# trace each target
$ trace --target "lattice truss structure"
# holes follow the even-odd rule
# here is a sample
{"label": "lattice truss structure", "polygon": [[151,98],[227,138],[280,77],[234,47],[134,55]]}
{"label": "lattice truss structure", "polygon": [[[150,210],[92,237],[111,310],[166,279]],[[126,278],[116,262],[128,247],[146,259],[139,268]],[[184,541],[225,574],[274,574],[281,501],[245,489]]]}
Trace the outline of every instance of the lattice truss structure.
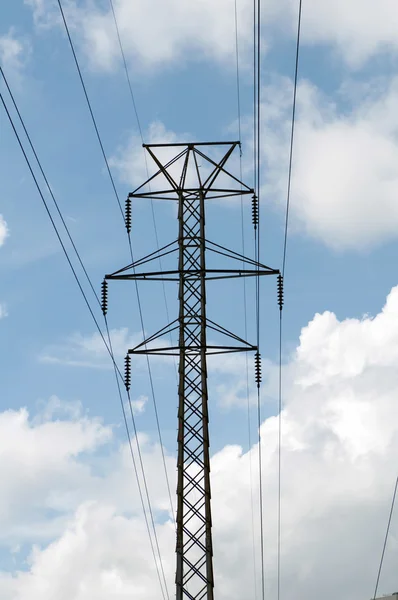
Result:
{"label": "lattice truss structure", "polygon": [[[179,282],[179,317],[127,352],[133,354],[179,355],[178,454],[176,572],[176,600],[188,598],[192,600],[214,600],[213,552],[212,537],[207,370],[207,355],[243,351],[257,351],[256,347],[209,319],[206,314],[206,280],[278,274],[277,271],[205,238],[205,206],[207,201],[242,195],[254,196],[254,191],[238,179],[226,169],[226,163],[240,142],[224,143],[153,144],[144,146],[158,168],[151,178],[129,195],[127,202],[126,224],[131,222],[128,212],[133,198],[150,198],[158,200],[175,200],[178,204],[178,239],[164,247],[105,277],[108,280],[162,280]],[[175,270],[152,270],[142,271],[142,267],[174,253],[179,260]],[[227,268],[208,268],[206,263],[209,252],[226,262]],[[173,331],[178,331],[178,345],[162,344],[160,340]],[[210,330],[226,343],[208,345],[206,333]],[[173,156],[164,162],[158,156]],[[221,158],[211,158],[218,153]]]}

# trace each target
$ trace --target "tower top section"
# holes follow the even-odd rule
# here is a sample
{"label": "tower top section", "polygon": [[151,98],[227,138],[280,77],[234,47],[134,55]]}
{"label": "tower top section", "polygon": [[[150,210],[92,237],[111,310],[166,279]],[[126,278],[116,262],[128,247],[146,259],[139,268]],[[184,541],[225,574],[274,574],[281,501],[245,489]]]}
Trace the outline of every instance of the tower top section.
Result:
{"label": "tower top section", "polygon": [[164,144],[145,144],[144,147],[151,157],[157,168],[156,172],[146,181],[135,190],[129,194],[129,198],[151,198],[161,200],[179,200],[182,193],[188,196],[200,190],[204,200],[217,199],[248,194],[254,195],[254,190],[235,177],[226,167],[226,163],[232,156],[236,148],[240,148],[240,141],[231,142],[195,142]]}

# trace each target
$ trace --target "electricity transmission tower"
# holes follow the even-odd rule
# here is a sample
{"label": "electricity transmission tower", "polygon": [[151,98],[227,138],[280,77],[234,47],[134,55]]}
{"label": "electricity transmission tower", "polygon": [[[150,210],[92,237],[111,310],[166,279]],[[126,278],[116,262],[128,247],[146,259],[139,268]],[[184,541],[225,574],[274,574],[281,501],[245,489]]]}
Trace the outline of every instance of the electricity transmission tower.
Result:
{"label": "electricity transmission tower", "polygon": [[[176,600],[214,600],[214,591],[208,412],[207,355],[246,351],[257,352],[257,384],[260,378],[260,363],[257,346],[251,344],[209,319],[206,310],[206,281],[213,280],[278,274],[279,272],[207,239],[205,229],[205,206],[207,201],[242,195],[251,195],[253,204],[253,223],[256,228],[258,217],[257,199],[253,191],[226,169],[226,163],[240,142],[222,143],[192,143],[143,145],[158,169],[154,175],[129,195],[126,204],[126,226],[129,232],[131,224],[131,199],[146,198],[158,200],[175,200],[178,204],[178,239],[116,272],[105,276],[105,280],[142,280],[173,281],[178,283],[179,315],[176,319],[132,349],[127,354],[178,355],[179,361],[178,454],[176,572]],[[177,268],[142,271],[142,267],[162,258],[169,258],[178,255]],[[178,330],[178,346],[162,342],[162,338]],[[225,264],[210,265],[211,259]],[[217,341],[208,341],[207,334],[212,337]],[[167,156],[166,163],[158,157]]]}

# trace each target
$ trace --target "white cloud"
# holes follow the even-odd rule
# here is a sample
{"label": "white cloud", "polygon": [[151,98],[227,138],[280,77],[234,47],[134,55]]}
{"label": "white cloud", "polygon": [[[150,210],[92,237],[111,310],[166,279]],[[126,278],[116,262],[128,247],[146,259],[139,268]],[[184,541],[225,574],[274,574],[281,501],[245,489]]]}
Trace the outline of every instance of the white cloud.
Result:
{"label": "white cloud", "polygon": [[[90,503],[81,506],[68,524],[64,534],[44,550],[35,547],[30,557],[30,570],[24,573],[20,572],[11,584],[7,575],[0,576],[0,588],[3,600],[28,600],[54,600],[96,599],[98,600],[127,598],[149,600],[159,595],[157,575],[152,561],[147,558],[152,556],[144,524],[136,519],[127,518],[117,513],[112,506]],[[173,546],[173,528],[167,524],[159,528],[159,539],[162,550]],[[165,562],[167,576],[170,581],[173,560]]]}
{"label": "white cloud", "polygon": [[[134,65],[134,71],[163,66],[171,62],[181,63],[189,58],[196,62],[211,59],[234,64],[235,50],[235,21],[233,5],[229,0],[219,0],[216,5],[210,0],[203,0],[198,4],[185,2],[181,0],[170,0],[167,5],[160,0],[151,0],[131,3],[127,0],[114,0],[113,2],[121,37],[128,62]],[[78,3],[72,0],[63,4],[69,27],[77,33],[80,41],[92,66],[98,69],[108,71],[114,68],[120,61],[120,51],[113,16],[109,6],[100,7],[92,2]],[[43,27],[62,25],[56,3],[52,0],[24,0],[32,9],[36,26]],[[244,0],[238,4],[242,50],[250,41],[251,21],[250,4],[249,0]]]}
{"label": "white cloud", "polygon": [[[219,0],[216,4],[210,0],[203,0],[199,3],[171,0],[166,4],[161,0],[150,0],[132,3],[128,0],[113,0],[127,59],[136,71],[173,62],[180,64],[184,61],[210,59],[234,64],[235,38],[234,7],[232,0]],[[380,0],[377,4],[371,0],[353,0],[349,3],[342,0],[308,0],[303,7],[302,30],[302,44],[327,44],[335,48],[341,60],[352,68],[358,68],[373,56],[385,52],[396,54],[398,49],[397,35],[398,19],[395,0]],[[112,14],[108,6],[101,8],[92,2],[78,3],[72,0],[64,5],[70,27],[79,32],[79,38],[86,50],[88,58],[97,69],[111,70],[120,60],[119,49]],[[274,0],[263,7],[263,23],[268,25],[264,48],[281,36],[295,37],[297,24],[297,2],[293,0]],[[36,24],[40,26],[52,26],[60,23],[59,12],[53,0],[24,0],[32,8]],[[240,42],[243,59],[250,48],[252,37],[252,12],[249,0],[238,2]]]}
{"label": "white cloud", "polygon": [[[398,227],[398,175],[395,166],[398,162],[398,119],[395,107],[398,101],[398,77],[389,81],[379,79],[360,85],[346,83],[340,91],[339,99],[346,105],[343,113],[336,104],[308,82],[303,81],[299,86],[291,197],[292,228],[301,230],[336,250],[367,248],[397,237]],[[289,79],[275,78],[274,83],[264,89],[263,118],[264,182],[263,198],[272,198],[285,209],[286,196],[291,114],[292,86]],[[147,180],[146,166],[140,141],[133,134],[125,147],[120,149],[111,160],[121,179],[135,187]],[[187,139],[187,134],[181,135],[168,130],[161,122],[154,122],[148,129],[147,142],[169,143]],[[244,179],[251,179],[251,124],[249,118],[245,123],[244,162]],[[174,155],[166,148],[161,159],[168,160]],[[149,174],[154,172],[153,161],[148,157]],[[180,172],[180,165],[176,163],[174,170]]]}
{"label": "white cloud", "polygon": [[[35,25],[40,29],[51,27],[61,24],[61,15],[56,0],[24,0],[24,4],[30,7],[32,11]],[[64,6],[69,6],[73,7],[68,0],[62,4]]]}
{"label": "white cloud", "polygon": [[[26,409],[10,410],[0,413],[0,427],[2,442],[0,453],[0,473],[2,480],[8,483],[3,488],[0,500],[0,545],[45,539],[59,533],[62,521],[62,511],[69,496],[74,493],[73,487],[84,486],[84,482],[90,473],[89,464],[83,465],[79,460],[82,455],[93,452],[111,439],[111,429],[102,425],[99,419],[89,419],[80,410],[71,415],[69,407],[53,398],[48,408],[50,412],[43,411],[35,419],[31,419]],[[55,404],[64,406],[68,414],[68,419],[60,420],[52,420],[48,418],[54,416]],[[54,519],[46,520],[49,509],[55,511]],[[62,495],[65,501],[60,501]]]}
{"label": "white cloud", "polygon": [[133,410],[135,414],[142,414],[145,410],[148,400],[148,396],[142,395],[139,396],[139,397],[131,402]]}
{"label": "white cloud", "polygon": [[[323,96],[319,90],[304,81],[298,89],[298,110],[294,152],[291,208],[298,224],[310,234],[336,249],[367,247],[396,237],[398,222],[398,177],[396,166],[398,159],[398,120],[395,108],[398,97],[398,78],[388,83],[378,81],[369,85],[363,96],[351,102],[352,106],[342,114],[332,102]],[[265,90],[265,100],[263,109],[265,170],[267,178],[265,196],[275,195],[284,206],[286,199],[286,182],[292,94],[290,82],[282,80]],[[349,94],[359,93],[352,89]]]}
{"label": "white cloud", "polygon": [[[208,359],[208,368],[209,384],[219,407],[226,410],[235,409],[247,409],[249,396],[249,406],[257,405],[257,390],[255,382],[254,363],[254,352],[249,353],[234,353],[227,355],[215,355]],[[265,403],[271,397],[273,398],[276,390],[274,378],[277,378],[277,371],[274,364],[263,358],[260,364],[262,364],[263,384],[262,398]]]}
{"label": "white cloud", "polygon": [[[14,76],[19,75],[30,53],[30,47],[26,41],[16,37],[15,32],[11,29],[8,33],[0,36],[0,62],[6,74],[6,76],[10,74]],[[0,221],[0,241],[1,239],[1,219]]]}
{"label": "white cloud", "polygon": [[9,234],[9,231],[8,226],[3,216],[0,213],[0,247],[3,246]]}
{"label": "white cloud", "polygon": [[[124,145],[120,146],[114,155],[110,158],[109,163],[117,171],[121,181],[127,183],[134,189],[144,184],[151,176],[156,175],[145,190],[156,191],[170,189],[170,183],[158,170],[158,166],[148,151],[143,149],[139,135],[132,134]],[[147,144],[170,144],[181,143],[185,144],[193,138],[192,134],[181,132],[177,133],[170,130],[160,121],[152,121],[144,135]],[[169,147],[162,147],[152,148],[151,151],[160,162],[165,165],[174,160],[172,164],[168,167],[168,171],[175,181],[179,181],[183,171],[185,155],[174,161],[184,148]],[[196,167],[191,155],[185,175],[187,187],[199,185]],[[212,146],[205,146],[204,153],[212,160],[218,163],[226,151],[222,147]],[[203,181],[214,171],[214,165],[201,157],[197,164]],[[236,188],[236,182],[222,172],[216,180],[220,187]],[[239,152],[236,148],[228,162],[230,173],[239,168]],[[234,203],[234,199],[228,198],[228,204]]]}
{"label": "white cloud", "polygon": [[[109,348],[108,333],[103,331],[103,339],[97,331],[93,333],[84,335],[79,332],[73,334],[60,343],[51,345],[45,348],[38,356],[38,360],[43,363],[65,365],[65,366],[76,367],[102,369],[113,369],[113,364],[111,358],[103,340],[104,339]],[[142,333],[130,333],[128,328],[120,328],[109,330],[113,354],[116,362],[120,362],[120,359],[124,359],[128,350],[133,348],[142,342]],[[169,357],[154,355],[152,357],[151,362],[156,362],[161,365],[169,361]],[[140,369],[145,368],[143,361],[132,361],[132,368]],[[170,344],[169,340],[164,337],[162,343],[165,347]],[[147,345],[148,349],[156,345],[156,340]],[[123,365],[121,370],[125,370]]]}
{"label": "white cloud", "polygon": [[[118,173],[120,180],[131,185],[134,188],[144,183],[148,178],[148,172],[150,177],[157,169],[152,159],[142,147],[142,143],[140,137],[132,133],[126,145],[119,148],[113,157],[110,158],[109,163]],[[150,124],[146,133],[145,138],[147,144],[156,143],[168,144],[182,141],[186,142],[187,137],[183,134],[178,135],[174,132],[167,129],[163,123],[159,121],[155,121]],[[171,149],[164,149],[157,149],[156,154],[165,163],[177,154]]]}
{"label": "white cloud", "polygon": [[[283,426],[282,537],[282,583],[284,595],[329,600],[364,600],[373,592],[397,468],[398,444],[397,364],[398,346],[398,287],[392,290],[382,311],[374,318],[338,320],[332,313],[319,314],[302,330],[299,347],[286,368]],[[95,462],[95,475],[85,452],[111,439],[103,425],[84,416],[36,424],[29,422],[26,411],[2,413],[0,427],[3,442],[0,463],[2,480],[9,482],[0,504],[0,518],[7,519],[7,529],[20,523],[15,512],[15,497],[21,511],[37,502],[42,506],[58,506],[57,518],[49,515],[46,522],[58,521],[49,543],[33,548],[26,569],[0,575],[0,596],[6,600],[93,600],[118,600],[125,597],[153,600],[160,597],[135,488],[132,483],[130,458],[124,446],[109,459]],[[212,485],[215,575],[219,600],[239,600],[253,595],[250,518],[250,464],[253,475],[254,510],[257,516],[257,446],[244,454],[239,446],[227,446],[212,457]],[[277,418],[271,417],[262,424],[267,589],[271,598],[276,592]],[[155,510],[167,508],[167,493],[160,485],[161,469],[159,450],[142,435],[142,451]],[[394,514],[380,588],[382,594],[396,590],[396,553],[398,549],[398,520]],[[171,592],[174,584],[174,534],[171,522],[159,526],[159,537]],[[171,475],[175,471],[174,458],[166,456]],[[15,534],[9,542],[10,552],[20,542]],[[37,481],[45,493],[37,496]],[[76,469],[86,469],[77,477]]]}
{"label": "white cloud", "polygon": [[[380,0],[376,3],[371,0],[352,0],[348,2],[341,0],[307,0],[303,5],[302,25],[304,42],[312,44],[316,43],[331,44],[336,48],[342,60],[349,66],[355,68],[362,66],[365,61],[382,52],[391,52],[396,54],[398,50],[398,42],[396,34],[398,26],[398,16],[395,0]],[[297,26],[297,3],[293,0],[283,0],[279,5],[279,17],[284,22],[289,14],[293,24],[292,33]]]}
{"label": "white cloud", "polygon": [[[78,332],[70,336],[64,343],[45,348],[38,358],[41,362],[57,364],[62,364],[70,366],[98,368],[113,368],[111,359],[102,338],[98,332],[87,335],[83,335]],[[110,330],[113,354],[118,359],[125,356],[128,349],[134,347],[142,339],[136,335],[130,335],[127,328],[116,329]],[[107,332],[103,332],[103,336],[109,347],[108,337]]]}
{"label": "white cloud", "polygon": [[[0,215],[0,248],[3,244],[4,246],[5,241],[9,234],[9,230],[6,222],[1,214]],[[0,319],[4,318],[8,316],[8,312],[7,307],[5,303],[0,303]],[[0,46],[1,44],[1,39],[0,41]]]}
{"label": "white cloud", "polygon": [[[161,66],[171,62],[181,63],[189,58],[197,62],[209,58],[224,61],[233,61],[235,49],[235,31],[233,6],[229,0],[221,0],[215,4],[210,0],[203,0],[199,3],[188,3],[181,0],[172,0],[166,4],[158,0],[131,3],[127,0],[115,0],[114,4],[121,35],[128,60],[141,70],[153,66]],[[120,55],[112,13],[109,9],[104,12],[87,5],[84,11],[85,18],[80,20],[82,38],[94,65],[105,70],[112,68],[120,59]],[[250,22],[249,0],[238,3],[242,40],[249,40]]]}
{"label": "white cloud", "polygon": [[40,400],[37,404],[39,409],[39,412],[34,420],[34,424],[56,420],[56,418],[65,417],[74,421],[79,420],[83,413],[83,408],[81,402],[77,401],[71,402],[65,402],[56,396],[53,396],[47,401]]}

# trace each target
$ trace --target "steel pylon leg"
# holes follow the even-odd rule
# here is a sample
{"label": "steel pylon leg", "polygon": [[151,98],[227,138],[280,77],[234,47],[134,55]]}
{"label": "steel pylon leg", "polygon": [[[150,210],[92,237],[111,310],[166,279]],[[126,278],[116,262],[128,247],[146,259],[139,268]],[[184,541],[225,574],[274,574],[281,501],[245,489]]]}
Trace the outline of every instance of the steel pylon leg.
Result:
{"label": "steel pylon leg", "polygon": [[[179,341],[180,345],[178,431],[177,542],[176,599],[181,600],[188,598],[213,600],[214,594],[212,535],[211,531],[210,474],[206,348],[206,307],[205,270],[205,238],[204,197],[200,188],[196,193],[186,196],[181,192],[179,200],[179,262],[180,270],[179,293]],[[190,271],[197,273],[194,277],[186,275]]]}

